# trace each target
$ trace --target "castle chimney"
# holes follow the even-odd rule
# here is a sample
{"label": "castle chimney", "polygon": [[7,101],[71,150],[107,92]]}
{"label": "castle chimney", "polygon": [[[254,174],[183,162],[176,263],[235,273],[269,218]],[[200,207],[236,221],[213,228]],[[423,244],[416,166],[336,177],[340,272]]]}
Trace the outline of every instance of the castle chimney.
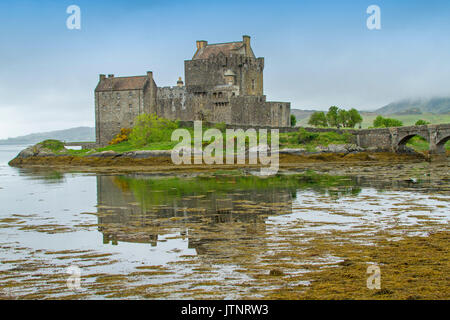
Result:
{"label": "castle chimney", "polygon": [[245,50],[246,56],[251,56],[250,38],[250,36],[246,35],[245,35],[243,35],[243,42],[245,46]]}
{"label": "castle chimney", "polygon": [[184,83],[185,82],[183,82],[181,77],[180,76],[177,82],[177,86],[179,87],[183,87]]}
{"label": "castle chimney", "polygon": [[114,74],[108,74],[108,78],[114,78]]}
{"label": "castle chimney", "polygon": [[147,71],[147,78],[150,79],[150,82],[153,81],[153,72],[151,71]]}
{"label": "castle chimney", "polygon": [[106,75],[104,74],[100,74],[99,77],[100,82],[101,81],[105,79],[106,77]]}
{"label": "castle chimney", "polygon": [[207,46],[208,42],[204,40],[198,40],[197,42],[196,40],[197,48],[198,49],[200,49]]}

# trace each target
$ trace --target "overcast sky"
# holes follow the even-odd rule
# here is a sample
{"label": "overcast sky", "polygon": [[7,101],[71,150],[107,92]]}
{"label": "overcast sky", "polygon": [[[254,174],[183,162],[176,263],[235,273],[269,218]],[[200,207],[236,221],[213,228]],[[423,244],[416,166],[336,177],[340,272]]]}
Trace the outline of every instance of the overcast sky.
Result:
{"label": "overcast sky", "polygon": [[[116,1],[42,0],[38,1],[2,0],[0,6],[0,138],[86,125],[94,126],[94,90],[100,73],[112,73],[117,76],[142,75],[151,69],[159,86],[175,85],[178,77],[184,75],[184,60],[191,59],[195,51],[195,40],[205,39],[211,43],[219,42],[240,41],[244,33],[250,35],[255,55],[265,57],[264,87],[268,100],[290,101],[294,109],[327,109],[330,105],[365,110],[375,109],[397,99],[433,96],[450,96],[450,1],[379,0],[301,1],[234,1],[175,1]],[[81,30],[70,30],[66,27],[67,7],[74,4],[81,8]],[[366,25],[368,5],[377,4],[381,10],[381,30],[369,30]]]}

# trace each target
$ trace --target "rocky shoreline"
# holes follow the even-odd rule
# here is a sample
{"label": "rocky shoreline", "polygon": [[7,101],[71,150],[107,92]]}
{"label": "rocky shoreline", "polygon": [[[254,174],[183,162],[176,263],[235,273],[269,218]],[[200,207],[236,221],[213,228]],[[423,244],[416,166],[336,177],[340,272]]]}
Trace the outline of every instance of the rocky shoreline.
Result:
{"label": "rocky shoreline", "polygon": [[[196,167],[215,168],[225,167],[229,168],[247,166],[256,167],[261,165],[215,165],[211,166],[197,165],[184,165],[178,166],[172,163],[171,154],[171,150],[146,150],[122,152],[107,151],[97,152],[93,151],[84,155],[71,155],[67,149],[60,150],[56,152],[47,148],[41,147],[40,144],[27,148],[21,151],[14,159],[9,162],[9,165],[15,167],[58,167],[81,168],[92,167],[90,168],[139,167],[153,168],[168,167],[198,168]],[[363,149],[353,144],[336,145],[331,144],[327,147],[318,147],[316,152],[310,152],[304,149],[283,149],[279,151],[279,157],[280,167],[296,165],[294,164],[337,162],[362,162],[372,161],[377,162],[419,160],[423,161],[427,159],[423,154],[412,152],[401,154],[392,153],[381,150],[371,150]]]}

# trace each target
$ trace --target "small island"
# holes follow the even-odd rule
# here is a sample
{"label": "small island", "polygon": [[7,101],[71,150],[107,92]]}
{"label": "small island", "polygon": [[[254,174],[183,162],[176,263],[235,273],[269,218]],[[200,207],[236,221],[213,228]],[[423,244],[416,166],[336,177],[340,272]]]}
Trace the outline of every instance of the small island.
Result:
{"label": "small island", "polygon": [[[9,162],[10,166],[23,167],[43,167],[76,168],[82,171],[90,171],[109,168],[136,169],[143,171],[189,169],[201,169],[205,170],[209,167],[197,164],[177,166],[172,163],[171,152],[178,142],[170,140],[175,129],[183,128],[194,135],[194,130],[192,126],[182,126],[180,122],[157,117],[156,115],[144,115],[137,119],[137,126],[133,129],[122,129],[110,142],[107,146],[97,147],[93,144],[80,144],[84,147],[80,150],[66,149],[66,144],[57,140],[47,140],[27,148],[19,153],[17,157]],[[392,152],[389,147],[380,146],[362,147],[358,145],[359,135],[367,130],[338,129],[324,128],[292,128],[283,128],[279,134],[279,161],[281,167],[291,167],[296,165],[335,162],[364,162],[371,161],[380,162],[418,160],[423,161],[431,158],[422,139],[415,138],[396,152]],[[240,138],[239,134],[232,137],[227,136],[227,125],[223,123],[216,124],[205,124],[203,130],[216,129],[223,133],[223,147],[228,140]],[[250,165],[247,158],[245,165],[212,165],[211,169],[225,166],[229,168],[247,166],[256,167],[261,165]],[[243,132],[239,133],[246,142],[248,148],[248,139]],[[211,141],[203,141],[203,148]],[[247,147],[247,156],[249,151]]]}

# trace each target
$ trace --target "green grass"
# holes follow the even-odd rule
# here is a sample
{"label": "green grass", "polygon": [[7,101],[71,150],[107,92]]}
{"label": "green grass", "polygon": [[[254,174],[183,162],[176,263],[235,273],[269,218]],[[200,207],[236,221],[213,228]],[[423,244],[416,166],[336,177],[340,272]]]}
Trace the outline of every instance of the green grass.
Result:
{"label": "green grass", "polygon": [[[418,152],[424,152],[429,150],[429,143],[423,138],[419,136],[414,136],[408,141],[407,146],[413,149]],[[445,145],[445,149],[448,150],[450,150],[450,141],[448,141]]]}
{"label": "green grass", "polygon": [[64,149],[64,143],[58,140],[54,140],[50,139],[49,140],[45,140],[38,144],[42,147],[56,152],[57,152]]}
{"label": "green grass", "polygon": [[325,132],[313,133],[307,132],[304,129],[300,128],[298,132],[284,133],[280,133],[280,148],[303,148],[310,152],[315,151],[317,146],[323,146],[325,147],[331,144],[346,144],[351,142],[351,135],[346,133],[345,134],[341,134],[334,132]]}
{"label": "green grass", "polygon": [[132,145],[129,141],[125,141],[117,144],[95,149],[87,149],[75,150],[69,149],[63,152],[75,156],[83,156],[88,154],[92,152],[113,151],[119,153],[134,151],[145,150],[171,150],[178,142],[159,142],[151,143],[145,146],[141,147],[136,147]]}
{"label": "green grass", "polygon": [[[311,133],[307,132],[303,129],[298,130],[300,131],[279,134],[280,148],[303,148],[309,151],[315,151],[317,146],[327,146],[330,144],[345,144],[351,142],[351,134],[339,134],[335,132],[329,132]],[[78,150],[68,149],[64,149],[64,145],[62,142],[55,140],[42,142],[45,146],[54,151],[61,154],[67,154],[75,156],[84,156],[92,152],[113,151],[119,153],[143,150],[172,150],[179,142],[168,141],[154,142],[148,144],[144,146],[135,146],[130,141],[126,141],[116,144],[94,149],[84,149]],[[225,151],[226,145],[229,138],[224,134],[223,146]],[[187,129],[191,134],[192,139],[191,143],[194,144],[193,137],[194,135],[192,127]],[[203,146],[209,145],[212,142],[204,141]],[[270,145],[270,133],[266,142]],[[237,147],[235,142],[235,151]],[[207,129],[206,127],[203,132]]]}
{"label": "green grass", "polygon": [[75,150],[71,149],[67,149],[64,153],[76,156],[81,156],[86,154],[90,151],[92,150],[87,149]]}
{"label": "green grass", "polygon": [[170,150],[175,146],[177,145],[177,142],[165,141],[161,142],[157,142],[151,143],[142,147],[138,147],[134,146],[128,141],[125,141],[118,144],[106,146],[106,147],[95,149],[99,152],[104,151],[108,151],[123,152],[143,150]]}
{"label": "green grass", "polygon": [[423,138],[419,136],[414,136],[408,141],[407,146],[408,147],[412,148],[416,151],[423,152],[429,150],[429,143]]}

